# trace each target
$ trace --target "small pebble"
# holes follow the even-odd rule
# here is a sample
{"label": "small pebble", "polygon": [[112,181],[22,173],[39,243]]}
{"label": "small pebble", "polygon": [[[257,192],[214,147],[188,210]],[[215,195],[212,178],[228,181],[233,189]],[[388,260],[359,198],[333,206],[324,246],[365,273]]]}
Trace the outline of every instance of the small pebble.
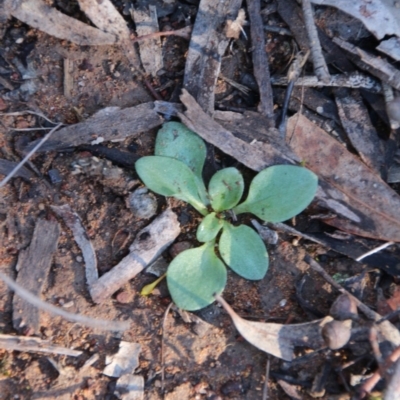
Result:
{"label": "small pebble", "polygon": [[117,302],[121,303],[122,304],[126,304],[130,302],[130,296],[128,292],[124,291],[123,291],[119,293],[118,293],[116,297]]}
{"label": "small pebble", "polygon": [[139,188],[130,194],[127,201],[128,206],[136,217],[142,219],[148,219],[152,217],[156,214],[157,208],[157,201],[154,194],[150,193],[147,188]]}
{"label": "small pebble", "polygon": [[84,259],[80,256],[77,256],[76,259],[77,262],[81,263],[83,260]]}
{"label": "small pebble", "polygon": [[58,170],[56,169],[50,169],[48,172],[50,179],[53,185],[54,184],[58,184],[62,182],[62,178]]}

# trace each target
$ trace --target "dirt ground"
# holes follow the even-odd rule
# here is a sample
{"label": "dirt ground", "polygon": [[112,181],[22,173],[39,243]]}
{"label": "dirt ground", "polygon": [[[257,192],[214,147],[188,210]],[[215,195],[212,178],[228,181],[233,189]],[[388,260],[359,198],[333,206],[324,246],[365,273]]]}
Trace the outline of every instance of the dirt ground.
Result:
{"label": "dirt ground", "polygon": [[[39,336],[54,344],[84,351],[80,357],[73,357],[0,350],[0,399],[113,399],[116,379],[104,376],[105,358],[117,351],[120,340],[141,344],[139,366],[135,373],[144,377],[146,400],[220,399],[261,399],[266,377],[267,355],[245,341],[237,331],[225,311],[216,303],[194,314],[200,318],[186,323],[177,309],[172,309],[164,322],[164,315],[171,300],[164,281],[151,296],[140,296],[141,288],[155,279],[154,274],[141,273],[102,305],[95,305],[89,296],[81,252],[67,226],[50,210],[50,205],[68,204],[80,217],[96,252],[100,275],[109,270],[125,256],[138,231],[151,221],[136,218],[126,204],[126,196],[117,194],[98,177],[72,173],[74,161],[93,157],[87,149],[70,149],[34,155],[31,161],[39,173],[29,181],[17,177],[0,190],[0,271],[14,278],[18,275],[15,269],[19,252],[30,244],[36,222],[40,219],[59,220],[62,230],[42,299],[67,311],[98,318],[131,322],[130,329],[122,333],[107,333],[79,325],[41,312]],[[127,61],[118,48],[111,46],[88,47],[75,45],[55,38],[12,19],[8,23],[0,48],[0,73],[7,72],[14,89],[0,100],[1,112],[28,110],[42,113],[52,120],[68,124],[80,122],[106,106],[129,107],[155,100],[138,75],[133,77]],[[269,246],[271,265],[266,277],[260,281],[246,281],[230,271],[224,297],[240,316],[254,321],[288,323],[306,322],[317,318],[299,304],[296,288],[303,277],[302,297],[324,317],[338,294],[302,260],[306,252],[316,257],[331,275],[339,273],[354,276],[364,271],[364,265],[309,241],[281,234],[277,245]],[[321,352],[311,355],[305,350],[298,350],[305,362],[287,363],[271,356],[269,383],[269,399],[290,399],[276,381],[286,375],[297,376],[292,384],[300,389],[303,400],[311,397],[307,392],[315,376],[324,369],[327,358],[332,365],[339,365],[347,357],[345,350]],[[151,83],[165,100],[176,101],[181,87],[188,41],[182,38],[168,37],[163,40],[164,69]],[[17,150],[26,143],[43,135],[41,131],[12,131],[12,128],[28,128],[47,125],[45,120],[34,115],[2,116],[0,129],[1,157],[16,162],[22,156]],[[195,245],[195,231],[199,217],[195,210],[181,202],[167,200],[179,217],[182,230],[177,242],[187,241]],[[132,158],[152,154],[156,130],[143,132],[139,137],[108,145],[131,152]],[[0,332],[6,334],[31,334],[13,329],[12,291],[0,280]],[[273,72],[282,70],[290,56],[287,37],[269,33],[268,49]],[[250,61],[243,42],[239,42],[239,51],[228,55],[222,66],[223,75],[234,78],[238,66],[250,75]],[[297,219],[296,225],[309,233],[327,229],[305,214]],[[345,390],[337,375],[333,374],[326,384],[327,393],[321,398],[332,398]],[[160,30],[183,26],[181,14],[177,11],[160,19]],[[72,62],[72,90],[66,97],[64,89],[64,58]],[[217,99],[235,98],[234,89],[221,79],[217,87]],[[181,2],[185,6],[180,12],[193,18],[196,12],[195,2]],[[363,365],[356,364],[343,374],[347,376],[366,373]],[[373,274],[366,288],[366,297],[375,302]],[[82,373],[78,372],[85,362],[96,353],[99,359]],[[236,102],[234,106],[253,109],[256,103],[250,97],[247,104]],[[158,196],[158,214],[167,207],[166,199]],[[216,152],[222,163],[231,164],[235,161]],[[29,81],[33,92],[23,92],[19,87]],[[51,181],[48,174],[55,169],[59,175],[57,182]],[[134,170],[124,167],[127,176],[137,179]],[[163,257],[168,261],[172,258],[167,250]],[[15,68],[16,60],[23,64],[19,70]],[[253,174],[245,168],[238,166],[247,175]],[[28,79],[22,77],[23,70],[30,74]],[[164,327],[164,355],[161,348]],[[164,365],[164,380],[161,372]]]}

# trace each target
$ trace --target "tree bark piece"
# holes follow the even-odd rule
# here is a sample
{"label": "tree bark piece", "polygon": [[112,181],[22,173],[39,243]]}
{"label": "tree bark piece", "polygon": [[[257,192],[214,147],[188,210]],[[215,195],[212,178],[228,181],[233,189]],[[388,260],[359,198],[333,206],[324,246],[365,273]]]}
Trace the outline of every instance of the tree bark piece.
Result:
{"label": "tree bark piece", "polygon": [[385,165],[383,144],[379,137],[377,132],[370,119],[368,111],[364,105],[359,91],[351,91],[343,88],[335,91],[335,98],[342,126],[346,132],[352,144],[357,151],[363,161],[367,165],[380,176],[386,170]]}
{"label": "tree bark piece", "polygon": [[[29,248],[20,252],[17,265],[18,276],[17,277],[17,283],[36,296],[40,297],[42,291],[49,273],[54,252],[56,251],[60,232],[60,227],[57,221],[48,221],[41,219],[36,224],[31,243]],[[39,328],[39,310],[28,302],[15,295],[13,302],[13,327],[18,330],[22,328],[31,330],[36,333]]]}
{"label": "tree bark piece", "polygon": [[[165,120],[155,111],[153,102],[149,102],[133,107],[122,109],[115,107],[106,107],[83,122],[60,129],[55,136],[39,149],[38,152],[58,150],[63,148],[85,144],[96,144],[105,141],[122,140],[128,137],[137,137],[140,133],[161,125]],[[30,143],[25,150],[29,151],[41,140],[37,140]]]}
{"label": "tree bark piece", "polygon": [[180,232],[180,226],[176,214],[169,209],[167,209],[149,225],[139,232],[134,242],[130,247],[130,253],[117,265],[108,272],[102,276],[91,286],[90,291],[93,301],[97,303],[102,303],[120,288],[139,273],[158,257],[176,238]]}
{"label": "tree bark piece", "polygon": [[358,235],[386,241],[400,241],[400,220],[398,211],[400,207],[400,196],[390,188],[387,184],[359,159],[325,132],[303,116],[296,114],[288,120],[288,131],[293,132],[290,144],[293,151],[303,160],[308,168],[318,175],[320,186],[315,200],[322,206],[335,212],[335,216],[323,220],[325,222],[346,232]]}
{"label": "tree bark piece", "polygon": [[184,86],[200,105],[203,110],[210,114],[214,112],[215,87],[221,66],[221,60],[229,43],[229,40],[224,33],[224,24],[228,19],[235,20],[238,14],[242,0],[227,0],[223,1],[207,0],[201,0],[197,14],[192,34],[186,61],[184,80]]}
{"label": "tree bark piece", "polygon": [[261,15],[260,0],[247,0],[247,8],[250,19],[250,28],[252,44],[252,55],[254,75],[258,84],[260,96],[260,103],[257,110],[271,120],[273,126],[274,124],[272,120],[274,115],[273,106],[273,100],[272,89],[270,79],[268,56],[265,50],[265,43],[263,23]]}
{"label": "tree bark piece", "polygon": [[[158,71],[163,68],[163,63],[161,41],[160,37],[154,36],[156,37],[145,39],[139,43],[140,57],[145,72],[155,77]],[[157,15],[157,11],[155,6],[149,5],[147,8],[135,7],[131,11],[136,27],[136,32],[139,37],[152,34],[159,31]]]}

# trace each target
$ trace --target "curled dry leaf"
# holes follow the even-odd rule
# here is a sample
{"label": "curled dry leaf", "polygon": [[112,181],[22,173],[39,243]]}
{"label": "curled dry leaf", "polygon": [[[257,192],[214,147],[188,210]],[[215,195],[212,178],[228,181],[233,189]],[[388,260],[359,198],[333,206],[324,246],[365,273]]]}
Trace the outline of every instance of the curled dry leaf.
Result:
{"label": "curled dry leaf", "polygon": [[292,361],[294,357],[294,350],[295,346],[301,346],[311,348],[315,350],[327,347],[322,334],[322,330],[325,325],[334,320],[329,315],[323,319],[301,324],[284,325],[280,324],[255,322],[246,320],[240,317],[221,296],[217,295],[214,297],[224,308],[230,316],[233,322],[241,335],[250,343],[259,349],[286,361]]}

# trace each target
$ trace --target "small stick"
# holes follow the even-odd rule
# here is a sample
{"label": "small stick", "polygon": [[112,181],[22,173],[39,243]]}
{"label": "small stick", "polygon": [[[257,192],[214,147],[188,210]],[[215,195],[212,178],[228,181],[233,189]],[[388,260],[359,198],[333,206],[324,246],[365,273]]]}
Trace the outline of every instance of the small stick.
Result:
{"label": "small stick", "polygon": [[311,256],[307,255],[304,257],[304,261],[309,264],[311,268],[320,274],[325,280],[339,291],[339,292],[344,293],[351,297],[355,302],[357,306],[367,317],[369,319],[373,321],[377,321],[381,319],[381,316],[367,306],[345,289],[332,278]]}
{"label": "small stick", "polygon": [[180,225],[176,215],[171,209],[167,209],[152,222],[139,232],[136,237],[130,248],[130,253],[108,272],[103,275],[90,286],[90,293],[94,302],[99,304],[105,301],[123,285],[133,278],[156,259],[176,238],[180,232]]}
{"label": "small stick", "polygon": [[249,15],[251,25],[250,26],[252,46],[253,48],[252,55],[254,74],[259,88],[260,96],[260,100],[259,111],[267,117],[272,119],[274,114],[273,107],[273,99],[268,62],[268,56],[265,50],[264,28],[261,15],[260,0],[247,0],[247,8]]}
{"label": "small stick", "polygon": [[360,262],[362,260],[367,257],[380,251],[394,244],[394,242],[388,242],[386,243],[381,245],[363,254],[357,258],[356,257],[356,261]]}
{"label": "small stick", "polygon": [[[29,114],[38,116],[55,125],[58,123],[51,120],[44,115],[40,113],[28,110],[24,110],[26,111],[14,112],[4,113],[0,113],[0,116],[18,116],[26,114]],[[66,124],[61,124],[64,125]]]}
{"label": "small stick", "polygon": [[309,51],[303,56],[299,52],[296,56],[290,66],[287,74],[288,84],[285,95],[284,102],[282,108],[282,117],[281,122],[278,129],[283,139],[286,134],[286,116],[289,104],[290,99],[293,91],[294,85],[300,75],[302,67],[304,66],[307,60],[309,55]]}
{"label": "small stick", "polygon": [[0,183],[0,188],[4,186],[18,171],[29,159],[50,137],[57,129],[63,125],[64,124],[60,123],[56,126],[41,139],[37,144],[23,159]]}
{"label": "small stick", "polygon": [[73,233],[75,240],[82,252],[83,258],[85,262],[85,266],[86,280],[89,287],[96,282],[98,278],[97,261],[96,255],[92,244],[81,222],[79,215],[71,209],[70,205],[66,204],[61,206],[50,206],[53,211],[58,215],[62,217],[65,223]]}
{"label": "small stick", "polygon": [[321,81],[326,82],[330,82],[330,75],[324,58],[322,54],[322,50],[314,20],[310,0],[302,0],[302,7],[305,25],[308,35],[311,53],[312,58],[314,66],[314,70],[316,75]]}
{"label": "small stick", "polygon": [[87,317],[77,314],[70,313],[43,301],[26,290],[10,278],[4,274],[0,272],[0,279],[4,281],[17,295],[33,305],[49,313],[61,316],[67,320],[75,322],[94,328],[98,328],[103,330],[118,331],[123,331],[129,329],[130,323],[126,322],[115,321],[96,319]]}
{"label": "small stick", "polygon": [[133,39],[132,42],[134,43],[145,40],[159,38],[157,37],[170,36],[178,36],[188,40],[190,39],[190,34],[192,30],[193,26],[187,26],[185,27],[177,30],[160,32],[156,32],[149,34],[139,36]]}
{"label": "small stick", "polygon": [[163,393],[164,391],[165,369],[164,362],[164,345],[165,339],[164,341],[165,333],[165,328],[167,317],[171,308],[173,304],[172,300],[166,310],[164,315],[162,327],[161,349],[161,389]]}
{"label": "small stick", "polygon": [[370,344],[372,349],[376,360],[379,366],[382,362],[383,361],[382,354],[379,347],[378,338],[378,333],[374,326],[370,327],[369,338]]}
{"label": "small stick", "polygon": [[364,382],[360,389],[359,399],[365,398],[373,389],[382,377],[381,371],[386,372],[391,366],[394,363],[400,358],[400,345],[387,357],[381,369],[377,369],[374,373],[368,380]]}
{"label": "small stick", "polygon": [[[313,87],[343,87],[363,89],[376,93],[382,93],[382,86],[377,79],[358,72],[354,72],[349,74],[344,74],[330,75],[330,82],[322,82],[315,76],[310,76],[300,77],[295,81],[294,86]],[[271,82],[273,86],[287,86],[290,82],[286,76],[271,76]]]}
{"label": "small stick", "polygon": [[63,347],[56,346],[52,344],[47,341],[34,337],[30,336],[15,336],[3,334],[0,334],[0,348],[10,351],[31,352],[37,352],[50,353],[71,356],[76,357],[82,354],[82,351],[79,351]]}
{"label": "small stick", "polygon": [[268,384],[269,380],[270,364],[270,358],[268,355],[267,359],[266,368],[266,373],[264,385],[263,392],[262,400],[267,400],[269,396],[268,395]]}

